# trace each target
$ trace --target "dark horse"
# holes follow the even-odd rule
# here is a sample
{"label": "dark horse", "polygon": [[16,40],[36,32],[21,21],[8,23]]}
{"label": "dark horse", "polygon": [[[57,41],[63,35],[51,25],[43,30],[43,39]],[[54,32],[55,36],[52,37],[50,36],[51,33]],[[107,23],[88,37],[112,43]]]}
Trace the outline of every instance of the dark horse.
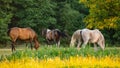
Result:
{"label": "dark horse", "polygon": [[18,40],[29,41],[31,44],[31,50],[33,47],[32,46],[32,42],[34,42],[34,48],[37,50],[39,46],[38,38],[36,33],[33,29],[29,28],[24,28],[14,27],[8,30],[8,34],[10,37],[12,42],[11,46],[12,44],[12,51],[16,50],[15,49],[15,42]]}
{"label": "dark horse", "polygon": [[42,32],[42,36],[45,36],[45,40],[46,39],[48,44],[50,44],[50,41],[54,41],[55,42],[57,47],[61,46],[60,45],[60,41],[61,37],[67,37],[67,35],[59,30],[60,29],[52,29],[54,30],[47,29],[43,29]]}

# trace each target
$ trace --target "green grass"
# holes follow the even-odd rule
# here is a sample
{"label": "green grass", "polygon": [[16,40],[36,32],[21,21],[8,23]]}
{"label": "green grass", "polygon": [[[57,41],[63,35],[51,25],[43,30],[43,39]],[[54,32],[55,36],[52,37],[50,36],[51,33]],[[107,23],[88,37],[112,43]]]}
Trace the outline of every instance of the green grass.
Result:
{"label": "green grass", "polygon": [[[112,47],[113,48],[107,47],[106,48],[103,52],[100,48],[98,51],[93,51],[95,50],[91,47],[87,47],[84,49],[82,49],[82,48],[78,50],[77,48],[62,47],[59,48],[55,47],[49,47],[43,46],[45,47],[40,47],[39,50],[35,51],[37,50],[30,50],[30,47],[29,49],[25,48],[21,49],[16,49],[18,50],[12,53],[10,49],[0,49],[1,53],[0,51],[0,60],[7,60],[5,59],[9,60],[13,60],[20,59],[27,57],[37,58],[42,59],[49,58],[60,57],[61,59],[64,58],[69,58],[71,56],[81,56],[85,57],[89,56],[102,57],[109,56],[113,57],[111,56],[117,57],[115,56],[120,57],[120,48]],[[6,54],[3,54],[4,53]]]}

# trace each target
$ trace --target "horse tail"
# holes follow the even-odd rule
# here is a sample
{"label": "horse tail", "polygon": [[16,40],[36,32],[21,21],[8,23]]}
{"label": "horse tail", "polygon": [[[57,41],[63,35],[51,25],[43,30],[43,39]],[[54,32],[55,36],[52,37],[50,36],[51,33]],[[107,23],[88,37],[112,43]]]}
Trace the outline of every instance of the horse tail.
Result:
{"label": "horse tail", "polygon": [[82,42],[83,42],[82,31],[81,29],[80,33],[80,37]]}

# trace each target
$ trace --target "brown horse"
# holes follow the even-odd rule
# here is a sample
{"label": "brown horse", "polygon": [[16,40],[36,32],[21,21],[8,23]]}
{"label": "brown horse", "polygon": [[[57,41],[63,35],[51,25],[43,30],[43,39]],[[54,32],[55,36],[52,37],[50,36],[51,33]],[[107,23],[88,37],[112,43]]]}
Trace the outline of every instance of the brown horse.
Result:
{"label": "brown horse", "polygon": [[52,29],[54,30],[47,29],[43,29],[42,32],[42,36],[45,36],[45,40],[46,39],[48,44],[50,44],[51,41],[54,41],[55,42],[57,47],[61,46],[60,45],[60,41],[61,37],[67,37],[67,35],[59,30],[60,29]]}
{"label": "brown horse", "polygon": [[12,42],[11,46],[12,44],[12,51],[16,50],[15,49],[15,42],[18,40],[29,41],[31,44],[31,49],[33,49],[32,44],[33,41],[34,43],[34,48],[37,50],[39,46],[38,38],[37,35],[33,29],[29,28],[24,28],[14,27],[8,30],[8,34],[10,37]]}

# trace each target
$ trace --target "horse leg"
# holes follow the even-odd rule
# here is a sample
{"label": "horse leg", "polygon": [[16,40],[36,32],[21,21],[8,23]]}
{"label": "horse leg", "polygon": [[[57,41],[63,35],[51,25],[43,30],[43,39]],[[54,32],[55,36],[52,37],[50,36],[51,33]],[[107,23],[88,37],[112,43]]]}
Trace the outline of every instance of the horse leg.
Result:
{"label": "horse leg", "polygon": [[47,38],[47,42],[48,48],[50,46],[50,42]]}
{"label": "horse leg", "polygon": [[12,42],[11,47],[12,45],[12,52],[15,51],[15,42]]}
{"label": "horse leg", "polygon": [[105,44],[102,44],[102,41],[98,41],[97,44],[102,48],[100,49],[104,50],[104,46],[103,45]]}
{"label": "horse leg", "polygon": [[31,46],[31,50],[33,50],[32,41],[30,41]]}
{"label": "horse leg", "polygon": [[26,41],[26,48],[28,48],[28,43]]}
{"label": "horse leg", "polygon": [[94,50],[97,51],[97,46],[95,42],[94,45]]}
{"label": "horse leg", "polygon": [[88,42],[89,41],[84,41],[83,45],[81,46],[84,48],[85,48]]}
{"label": "horse leg", "polygon": [[80,39],[78,41],[77,48],[79,48],[81,44],[82,43]]}
{"label": "horse leg", "polygon": [[60,45],[60,40],[58,40],[57,43],[57,47],[61,46]]}

